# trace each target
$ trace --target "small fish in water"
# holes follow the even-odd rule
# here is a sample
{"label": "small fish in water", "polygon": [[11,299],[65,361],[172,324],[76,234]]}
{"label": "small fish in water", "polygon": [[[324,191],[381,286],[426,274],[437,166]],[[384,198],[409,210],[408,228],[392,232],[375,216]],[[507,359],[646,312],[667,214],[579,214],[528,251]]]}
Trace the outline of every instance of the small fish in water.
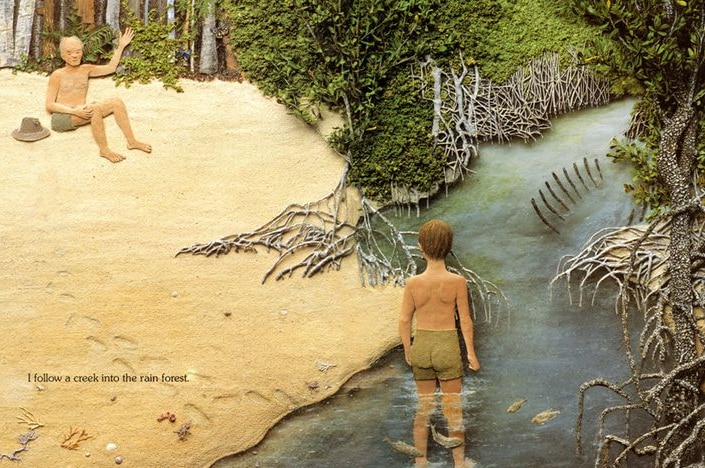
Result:
{"label": "small fish in water", "polygon": [[558,410],[549,409],[540,413],[533,417],[531,421],[532,423],[541,425],[553,419],[562,413]]}
{"label": "small fish in water", "polygon": [[391,441],[388,436],[383,439],[397,451],[406,455],[417,457],[421,457],[425,455],[417,448],[402,441]]}
{"label": "small fish in water", "polygon": [[513,413],[519,410],[527,400],[528,399],[519,399],[514,402],[510,405],[506,411],[508,413]]}
{"label": "small fish in water", "polygon": [[452,437],[447,437],[441,434],[436,430],[434,425],[431,425],[432,436],[435,441],[442,446],[446,448],[454,448],[460,446],[463,442],[461,439]]}

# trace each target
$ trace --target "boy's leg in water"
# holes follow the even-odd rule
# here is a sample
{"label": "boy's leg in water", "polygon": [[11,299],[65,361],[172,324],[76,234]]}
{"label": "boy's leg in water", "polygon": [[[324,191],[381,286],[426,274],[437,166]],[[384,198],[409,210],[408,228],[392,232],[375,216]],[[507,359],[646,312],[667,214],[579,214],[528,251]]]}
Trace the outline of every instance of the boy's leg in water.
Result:
{"label": "boy's leg in water", "polygon": [[462,394],[462,378],[440,381],[442,410],[448,424],[449,437],[460,439],[464,443],[452,449],[455,468],[465,467],[465,433],[463,423],[463,414],[461,394]]}
{"label": "boy's leg in water", "polygon": [[416,466],[423,467],[427,466],[427,448],[429,429],[429,423],[431,414],[435,408],[435,404],[436,380],[416,380],[418,400],[418,406],[413,426],[413,435],[415,447],[423,453],[423,457],[417,457],[415,462]]}

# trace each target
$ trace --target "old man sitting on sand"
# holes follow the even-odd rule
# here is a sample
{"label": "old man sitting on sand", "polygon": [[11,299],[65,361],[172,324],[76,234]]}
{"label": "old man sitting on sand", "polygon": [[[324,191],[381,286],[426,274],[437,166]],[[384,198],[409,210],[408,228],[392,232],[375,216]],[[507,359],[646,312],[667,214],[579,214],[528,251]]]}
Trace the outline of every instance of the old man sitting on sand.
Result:
{"label": "old man sitting on sand", "polygon": [[120,36],[117,48],[109,63],[104,65],[82,64],[83,42],[75,36],[62,38],[59,47],[61,56],[65,63],[64,67],[53,72],[50,76],[46,100],[46,110],[52,114],[51,126],[53,130],[60,132],[69,131],[90,123],[94,138],[98,144],[100,155],[114,163],[124,160],[123,156],[113,151],[108,147],[103,119],[109,115],[113,114],[116,122],[126,137],[128,149],[138,149],[148,153],[152,150],[151,145],[138,141],[133,133],[125,106],[122,100],[117,98],[86,104],[89,78],[105,76],[115,72],[125,48],[133,40],[134,32],[130,27]]}

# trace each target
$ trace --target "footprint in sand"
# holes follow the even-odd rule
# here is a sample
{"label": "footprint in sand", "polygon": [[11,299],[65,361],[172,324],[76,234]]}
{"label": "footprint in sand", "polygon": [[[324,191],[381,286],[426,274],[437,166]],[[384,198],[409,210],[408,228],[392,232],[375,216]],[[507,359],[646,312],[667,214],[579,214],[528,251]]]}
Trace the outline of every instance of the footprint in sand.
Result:
{"label": "footprint in sand", "polygon": [[131,338],[122,335],[118,335],[113,338],[115,345],[122,349],[127,350],[135,350],[138,346],[138,342]]}
{"label": "footprint in sand", "polygon": [[98,338],[94,336],[87,336],[86,339],[89,343],[94,351],[103,352],[107,351],[107,347],[103,341]]}
{"label": "footprint in sand", "polygon": [[102,328],[102,322],[99,320],[89,316],[85,315],[71,314],[65,323],[65,327],[70,328],[85,328],[93,330]]}
{"label": "footprint in sand", "polygon": [[288,407],[297,407],[298,405],[297,401],[287,393],[279,389],[275,389],[274,394],[275,399],[281,404]]}
{"label": "footprint in sand", "polygon": [[72,294],[66,293],[62,293],[59,297],[59,301],[66,303],[74,303],[76,302],[76,298]]}
{"label": "footprint in sand", "polygon": [[193,404],[189,403],[184,406],[184,411],[187,419],[204,426],[208,426],[210,423],[210,417],[202,410],[197,406]]}
{"label": "footprint in sand", "polygon": [[134,367],[132,367],[129,363],[129,362],[122,358],[116,358],[111,362],[117,366],[121,367],[123,368],[123,372],[127,372],[130,374],[135,375],[136,373]]}

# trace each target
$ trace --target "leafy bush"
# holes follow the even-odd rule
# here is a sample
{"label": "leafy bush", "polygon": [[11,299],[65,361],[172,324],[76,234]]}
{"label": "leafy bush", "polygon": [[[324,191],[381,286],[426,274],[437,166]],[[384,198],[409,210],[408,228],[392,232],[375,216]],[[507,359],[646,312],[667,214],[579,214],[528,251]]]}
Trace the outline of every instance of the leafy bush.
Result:
{"label": "leafy bush", "polygon": [[150,13],[149,21],[146,25],[132,14],[129,8],[123,6],[122,11],[127,13],[121,18],[123,26],[133,28],[135,35],[129,47],[129,53],[124,55],[121,61],[122,68],[113,76],[117,83],[129,87],[133,82],[147,83],[155,79],[161,80],[165,88],[171,88],[179,92],[183,91],[178,82],[179,77],[183,76],[186,70],[183,65],[177,61],[176,55],[179,45],[179,41],[170,38],[169,34],[172,26],[168,25],[163,18],[157,18],[153,12]]}
{"label": "leafy bush", "polygon": [[335,135],[333,142],[341,151],[350,154],[352,165],[352,180],[370,196],[384,201],[388,196],[391,182],[424,190],[443,179],[443,158],[433,144],[430,132],[433,105],[420,99],[419,89],[411,77],[411,65],[429,54],[439,65],[458,65],[462,55],[466,63],[478,63],[483,77],[502,82],[523,64],[547,51],[559,51],[568,60],[567,46],[579,51],[596,35],[593,28],[581,24],[562,3],[551,0],[451,0],[447,1],[433,0],[223,0],[220,5],[232,25],[230,37],[242,67],[263,92],[276,97],[309,122],[315,121],[315,115],[306,112],[312,105],[327,104],[342,111],[347,121],[346,129]]}

